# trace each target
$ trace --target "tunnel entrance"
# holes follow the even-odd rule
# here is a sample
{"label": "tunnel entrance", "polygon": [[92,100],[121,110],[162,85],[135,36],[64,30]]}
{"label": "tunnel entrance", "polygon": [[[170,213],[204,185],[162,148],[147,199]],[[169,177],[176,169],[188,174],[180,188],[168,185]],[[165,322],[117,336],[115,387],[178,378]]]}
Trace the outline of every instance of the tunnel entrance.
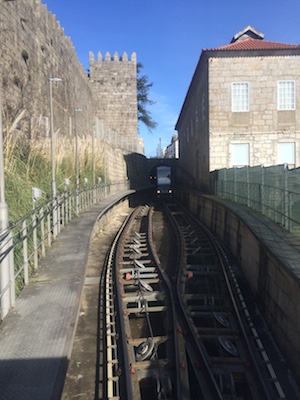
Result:
{"label": "tunnel entrance", "polygon": [[160,166],[155,166],[150,172],[149,178],[150,182],[150,184],[154,186],[155,188],[156,195],[159,197],[165,195],[172,195],[172,169],[170,166],[164,165],[158,165]]}

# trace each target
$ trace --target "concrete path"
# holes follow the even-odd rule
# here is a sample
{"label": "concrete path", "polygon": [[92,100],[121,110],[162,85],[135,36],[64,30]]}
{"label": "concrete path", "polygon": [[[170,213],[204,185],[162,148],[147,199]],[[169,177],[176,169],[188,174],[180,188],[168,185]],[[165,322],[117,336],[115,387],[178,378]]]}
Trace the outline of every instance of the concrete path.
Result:
{"label": "concrete path", "polygon": [[41,266],[36,275],[17,300],[15,310],[11,311],[0,325],[0,400],[56,400],[60,398],[69,356],[72,348],[72,344],[78,313],[83,285],[92,229],[97,218],[109,204],[123,197],[125,193],[112,196],[104,200],[97,206],[75,218],[64,229],[47,253],[45,258],[41,262]]}

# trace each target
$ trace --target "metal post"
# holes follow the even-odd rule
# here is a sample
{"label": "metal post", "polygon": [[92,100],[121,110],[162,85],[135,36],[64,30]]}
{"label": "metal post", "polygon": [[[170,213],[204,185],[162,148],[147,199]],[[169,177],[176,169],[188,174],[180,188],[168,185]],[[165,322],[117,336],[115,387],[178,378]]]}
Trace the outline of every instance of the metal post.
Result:
{"label": "metal post", "polygon": [[261,212],[264,216],[266,214],[265,199],[265,178],[264,174],[265,172],[263,164],[261,167]]}
{"label": "metal post", "polygon": [[65,225],[65,203],[66,199],[65,194],[64,192],[61,197],[61,204],[60,211],[61,209],[60,217],[61,225],[63,229]]}
{"label": "metal post", "polygon": [[35,210],[32,216],[32,220],[33,238],[34,256],[34,269],[37,270],[38,268],[38,254],[37,237],[37,228],[36,219],[36,215]]}
{"label": "metal post", "polygon": [[224,169],[224,180],[223,191],[223,195],[226,199],[227,197],[227,169]]}
{"label": "metal post", "polygon": [[38,268],[38,252],[37,233],[37,225],[38,227],[37,221],[36,208],[35,206],[37,201],[42,197],[41,190],[38,188],[32,188],[32,200],[33,206],[32,225],[33,238],[34,252],[34,269],[37,270]]}
{"label": "metal post", "polygon": [[[67,177],[65,180],[64,196],[63,196],[65,208],[64,207],[65,213],[65,224],[68,224],[69,220],[69,193],[68,188],[70,184],[70,181]],[[70,218],[71,220],[71,217]]]}
{"label": "metal post", "polygon": [[283,181],[283,202],[284,206],[283,213],[283,220],[282,222],[284,227],[289,231],[291,231],[290,216],[290,203],[289,199],[288,180],[288,172],[289,174],[288,164],[284,164]]}
{"label": "metal post", "polygon": [[47,213],[47,230],[48,242],[48,246],[51,247],[51,228],[50,215],[51,214]]}
{"label": "metal post", "polygon": [[92,194],[92,204],[95,204],[96,202],[96,195],[95,178],[95,145],[94,141],[95,141],[94,129],[98,127],[96,126],[95,128],[93,125],[92,130],[92,183],[93,187]]}
{"label": "metal post", "polygon": [[57,224],[57,212],[56,208],[57,204],[56,205],[57,198],[56,200],[57,194],[56,186],[55,169],[55,155],[54,136],[54,132],[53,109],[53,104],[52,87],[52,83],[55,82],[59,82],[62,80],[59,78],[49,78],[50,88],[50,119],[51,141],[51,156],[52,178],[52,196],[53,204],[52,202],[53,211],[52,209],[53,221],[53,234],[54,240],[57,236],[58,229]]}
{"label": "metal post", "polygon": [[[8,208],[7,204],[5,200],[5,186],[4,163],[3,134],[2,125],[2,93],[0,89],[0,232],[5,232],[8,228],[9,225],[8,220]],[[2,319],[6,316],[9,311],[10,307],[10,289],[8,290],[10,282],[10,270],[9,255],[6,255],[0,265],[0,289],[1,297],[0,301],[1,309],[1,317]],[[6,237],[5,243],[2,247],[3,254],[9,246],[9,241]]]}
{"label": "metal post", "polygon": [[233,173],[234,171],[234,202],[237,202],[238,201],[237,196],[237,178],[236,174],[237,176],[236,172],[237,170],[235,167]]}
{"label": "metal post", "polygon": [[23,243],[23,254],[24,272],[24,284],[28,286],[29,280],[28,261],[28,244],[27,231],[26,220],[24,220],[22,225]]}
{"label": "metal post", "polygon": [[105,139],[103,143],[104,157],[104,197],[106,197],[107,189],[106,184],[107,186],[106,168],[107,170],[106,165],[107,162],[106,157],[106,143]]}
{"label": "metal post", "polygon": [[45,257],[45,228],[44,215],[44,211],[43,206],[40,210],[40,214],[41,228],[41,243],[42,253],[42,257]]}
{"label": "metal post", "polygon": [[69,207],[68,205],[69,209],[69,221],[71,221],[72,217],[72,202],[73,196],[71,196],[68,192]]}
{"label": "metal post", "polygon": [[247,166],[246,172],[246,176],[247,192],[247,206],[249,207],[251,206],[250,191],[250,184],[249,169],[250,171],[249,166]]}
{"label": "metal post", "polygon": [[77,120],[76,113],[82,111],[82,109],[75,109],[74,117],[75,119],[75,156],[76,176],[76,214],[79,215],[79,205],[80,207],[79,194],[80,190],[79,183],[79,168],[78,149],[78,139],[77,124]]}

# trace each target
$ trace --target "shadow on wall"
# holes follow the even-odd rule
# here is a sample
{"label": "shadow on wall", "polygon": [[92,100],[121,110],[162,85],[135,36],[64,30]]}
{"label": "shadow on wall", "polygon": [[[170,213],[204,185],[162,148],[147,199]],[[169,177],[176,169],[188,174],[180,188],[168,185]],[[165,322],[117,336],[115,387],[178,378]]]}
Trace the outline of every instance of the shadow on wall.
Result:
{"label": "shadow on wall", "polygon": [[124,156],[125,162],[126,162],[127,176],[130,181],[130,189],[135,190],[144,188],[150,184],[148,184],[149,178],[147,175],[147,158],[143,155],[136,153],[132,153]]}

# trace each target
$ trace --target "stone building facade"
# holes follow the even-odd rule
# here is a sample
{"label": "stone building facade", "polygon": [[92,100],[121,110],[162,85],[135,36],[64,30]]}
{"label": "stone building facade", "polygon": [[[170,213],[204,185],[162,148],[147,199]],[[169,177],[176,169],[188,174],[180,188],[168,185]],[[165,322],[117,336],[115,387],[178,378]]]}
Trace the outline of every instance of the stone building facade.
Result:
{"label": "stone building facade", "polygon": [[203,50],[189,88],[176,126],[180,143],[180,161],[183,168],[194,177],[198,187],[207,190],[209,186],[209,172],[217,169],[234,167],[263,165],[267,166],[288,163],[290,167],[300,167],[300,77],[299,73],[300,55],[300,45],[295,45],[265,41],[263,34],[249,26],[234,36],[229,45],[216,48]]}
{"label": "stone building facade", "polygon": [[178,159],[179,157],[179,149],[178,136],[173,134],[170,145],[163,149],[163,157],[166,158],[174,158]]}
{"label": "stone building facade", "polygon": [[113,57],[107,52],[104,59],[102,59],[102,54],[98,52],[98,58],[96,61],[92,52],[90,55],[90,86],[93,96],[93,105],[94,115],[110,127],[117,132],[122,132],[123,135],[132,138],[136,138],[138,133],[137,130],[137,80],[136,57],[135,52],[131,56],[131,61],[125,52],[120,58],[117,52]]}

